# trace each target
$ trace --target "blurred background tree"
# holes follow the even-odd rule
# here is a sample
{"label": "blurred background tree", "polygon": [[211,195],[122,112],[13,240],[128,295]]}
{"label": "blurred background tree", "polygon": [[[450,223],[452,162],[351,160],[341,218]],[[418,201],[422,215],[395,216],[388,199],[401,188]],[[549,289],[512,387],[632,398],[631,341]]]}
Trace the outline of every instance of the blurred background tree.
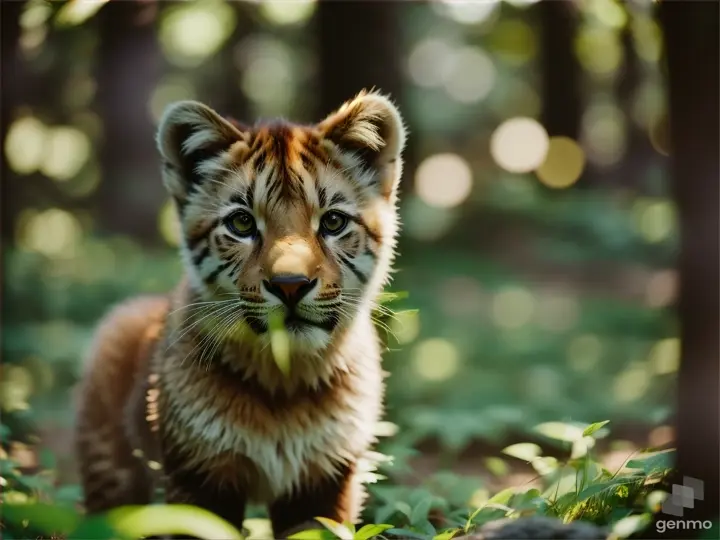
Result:
{"label": "blurred background tree", "polygon": [[[71,395],[94,324],[110,305],[136,293],[168,291],[181,274],[173,212],[161,185],[153,140],[155,125],[166,104],[179,99],[198,99],[244,122],[273,115],[314,122],[365,86],[389,91],[404,111],[411,135],[401,209],[404,225],[393,289],[411,293],[401,306],[415,308],[393,320],[389,354],[388,417],[402,428],[389,447],[420,471],[448,463],[469,474],[487,475],[488,464],[478,457],[513,441],[531,426],[547,420],[612,421],[621,447],[657,446],[672,441],[673,394],[681,350],[676,315],[678,230],[675,205],[668,185],[668,126],[661,64],[662,36],[651,3],[608,0],[569,2],[519,0],[478,2],[226,2],[211,0],[176,3],[150,1],[97,2],[3,1],[3,195],[3,422],[19,433],[31,418],[60,462],[61,481],[73,481],[73,457],[68,434],[72,422]],[[424,450],[420,456],[401,449],[415,445]]]}

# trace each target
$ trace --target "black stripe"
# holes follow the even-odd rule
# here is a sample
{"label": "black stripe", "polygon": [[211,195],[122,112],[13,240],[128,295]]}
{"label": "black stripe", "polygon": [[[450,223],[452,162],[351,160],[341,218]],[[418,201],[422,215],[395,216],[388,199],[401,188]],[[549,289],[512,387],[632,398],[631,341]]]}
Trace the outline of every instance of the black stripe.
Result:
{"label": "black stripe", "polygon": [[338,256],[342,263],[346,265],[362,284],[367,284],[367,277],[359,271],[355,265],[346,258],[339,254]]}
{"label": "black stripe", "polygon": [[327,204],[327,193],[325,188],[323,187],[319,187],[318,185],[317,190],[318,198],[320,207],[324,208]]}
{"label": "black stripe", "polygon": [[193,251],[197,244],[203,240],[206,240],[212,231],[217,227],[219,223],[219,219],[215,217],[209,224],[209,225],[198,234],[187,237],[187,243],[188,247]]}
{"label": "black stripe", "polygon": [[213,284],[221,272],[225,271],[233,262],[226,262],[216,268],[205,280],[207,284]]}
{"label": "black stripe", "polygon": [[335,193],[332,198],[330,202],[330,206],[336,205],[339,204],[344,204],[349,202],[346,198],[345,196],[340,193]]}
{"label": "black stripe", "polygon": [[247,204],[250,209],[254,209],[254,197],[256,184],[254,181],[247,189],[246,194],[246,198]]}
{"label": "black stripe", "polygon": [[209,246],[204,247],[201,252],[194,256],[192,261],[195,266],[200,266],[204,260],[208,257],[210,253],[210,249]]}
{"label": "black stripe", "polygon": [[250,204],[248,204],[248,201],[245,195],[238,193],[234,193],[230,198],[230,202],[237,204],[246,206],[251,208]]}
{"label": "black stripe", "polygon": [[348,214],[348,217],[354,222],[364,229],[365,233],[377,243],[381,243],[381,237],[370,229],[368,226],[360,216]]}

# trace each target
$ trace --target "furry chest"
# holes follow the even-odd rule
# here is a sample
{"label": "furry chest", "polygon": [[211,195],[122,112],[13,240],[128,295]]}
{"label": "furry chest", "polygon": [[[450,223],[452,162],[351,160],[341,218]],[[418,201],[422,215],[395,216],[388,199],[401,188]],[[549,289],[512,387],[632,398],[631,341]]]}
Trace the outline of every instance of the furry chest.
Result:
{"label": "furry chest", "polygon": [[217,482],[239,483],[253,500],[264,502],[293,490],[314,478],[333,474],[341,463],[355,460],[366,451],[374,439],[373,432],[380,413],[380,397],[362,399],[348,392],[338,394],[333,398],[312,396],[289,403],[268,405],[249,393],[228,394],[217,389],[195,394],[192,400],[178,392],[167,390],[160,411],[166,436],[190,458],[187,466],[203,472]]}

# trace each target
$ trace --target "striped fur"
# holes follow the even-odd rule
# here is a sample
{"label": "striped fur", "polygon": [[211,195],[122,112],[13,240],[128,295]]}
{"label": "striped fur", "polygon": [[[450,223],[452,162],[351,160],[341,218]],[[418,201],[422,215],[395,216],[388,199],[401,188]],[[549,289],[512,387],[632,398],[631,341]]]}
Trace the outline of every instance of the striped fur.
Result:
{"label": "striped fur", "polygon": [[[127,502],[143,503],[153,480],[148,470],[139,469],[132,454],[163,463],[170,502],[188,502],[209,508],[239,526],[246,501],[268,502],[277,534],[319,515],[356,521],[364,495],[353,470],[374,441],[373,430],[382,410],[383,384],[379,342],[371,320],[373,302],[389,278],[398,227],[396,203],[406,133],[397,109],[386,97],[374,92],[363,92],[320,123],[306,127],[279,120],[248,128],[226,119],[198,102],[181,102],[169,107],[158,128],[158,145],[162,158],[164,183],[175,202],[182,232],[181,252],[187,276],[168,298],[134,299],[110,314],[99,331],[81,387],[78,426],[78,444],[88,508],[97,512]],[[271,356],[269,317],[276,313],[287,318],[292,371],[283,375]],[[315,284],[293,308],[288,308],[268,286],[267,280],[288,274],[305,276]],[[343,226],[331,231],[325,223],[332,211]],[[158,421],[157,446],[146,419]],[[120,390],[104,391],[122,373]],[[235,223],[254,225],[241,231]],[[116,486],[112,492],[102,492],[106,485]],[[152,411],[145,405],[151,395]]]}

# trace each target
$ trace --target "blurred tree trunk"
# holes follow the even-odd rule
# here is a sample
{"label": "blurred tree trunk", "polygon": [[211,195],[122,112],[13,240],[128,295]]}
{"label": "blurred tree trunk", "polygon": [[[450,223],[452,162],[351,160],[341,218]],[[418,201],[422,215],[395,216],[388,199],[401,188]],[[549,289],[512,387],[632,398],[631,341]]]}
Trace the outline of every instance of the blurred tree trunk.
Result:
{"label": "blurred tree trunk", "polygon": [[158,238],[157,209],[165,196],[161,181],[154,140],[154,128],[149,110],[149,100],[159,78],[161,66],[161,54],[158,46],[154,21],[157,3],[129,1],[110,2],[99,11],[97,20],[100,42],[97,58],[97,108],[102,120],[104,133],[99,152],[102,174],[102,180],[97,192],[95,215],[103,232],[131,234],[144,243]]}
{"label": "blurred tree trunk", "polygon": [[628,22],[621,32],[621,41],[623,52],[623,62],[619,75],[616,80],[615,91],[618,107],[625,112],[626,123],[625,127],[626,145],[618,174],[608,175],[602,180],[605,185],[613,184],[624,187],[636,189],[641,189],[647,167],[648,160],[652,159],[654,151],[649,143],[648,134],[636,124],[628,113],[632,111],[634,98],[640,84],[640,72],[637,55],[635,50],[631,24]]}
{"label": "blurred tree trunk", "polygon": [[237,66],[237,46],[246,36],[251,35],[256,28],[255,20],[248,12],[248,6],[241,2],[230,2],[229,6],[236,11],[237,23],[231,35],[223,46],[222,50],[212,59],[212,65],[208,77],[201,77],[199,82],[201,99],[223,116],[230,117],[245,124],[252,124],[254,120],[248,100],[240,86],[241,72]]}
{"label": "blurred tree trunk", "polygon": [[[374,87],[391,96],[402,110],[403,100],[403,74],[400,21],[405,10],[412,8],[411,2],[398,2],[321,0],[318,4],[316,19],[319,66],[319,119],[324,117],[364,88],[369,89]],[[412,175],[416,160],[411,135],[405,154],[405,168],[404,181],[408,182]],[[408,111],[403,110],[404,117],[408,117]]]}
{"label": "blurred tree trunk", "polygon": [[[682,358],[678,382],[677,423],[677,472],[672,481],[681,485],[684,475],[704,481],[704,500],[696,500],[693,509],[686,509],[682,518],[659,515],[656,519],[701,520],[717,519],[719,505],[720,420],[718,416],[719,377],[718,334],[720,327],[718,296],[718,208],[719,150],[720,146],[719,117],[720,90],[718,85],[720,59],[718,54],[720,6],[717,2],[682,2],[662,1],[659,6],[659,19],[664,30],[668,77],[670,126],[671,170],[681,230],[681,252],[679,262],[681,296],[679,306],[682,347]],[[672,530],[660,536],[654,528],[647,533],[649,537],[696,538],[702,531]]]}
{"label": "blurred tree trunk", "polygon": [[12,114],[21,102],[20,96],[23,78],[23,67],[19,54],[19,40],[21,33],[20,18],[25,2],[19,1],[2,1],[0,4],[1,46],[3,93],[1,103],[2,155],[2,166],[0,188],[0,224],[3,240],[10,241],[14,238],[16,216],[19,210],[15,194],[18,190],[20,185],[13,176],[8,164],[5,154],[5,143],[7,134],[12,121]]}
{"label": "blurred tree trunk", "polygon": [[577,140],[579,136],[582,110],[580,85],[581,79],[581,70],[574,52],[574,44],[577,27],[577,10],[569,0],[541,1],[535,5],[541,29],[542,104],[542,122],[550,136],[564,136]]}

